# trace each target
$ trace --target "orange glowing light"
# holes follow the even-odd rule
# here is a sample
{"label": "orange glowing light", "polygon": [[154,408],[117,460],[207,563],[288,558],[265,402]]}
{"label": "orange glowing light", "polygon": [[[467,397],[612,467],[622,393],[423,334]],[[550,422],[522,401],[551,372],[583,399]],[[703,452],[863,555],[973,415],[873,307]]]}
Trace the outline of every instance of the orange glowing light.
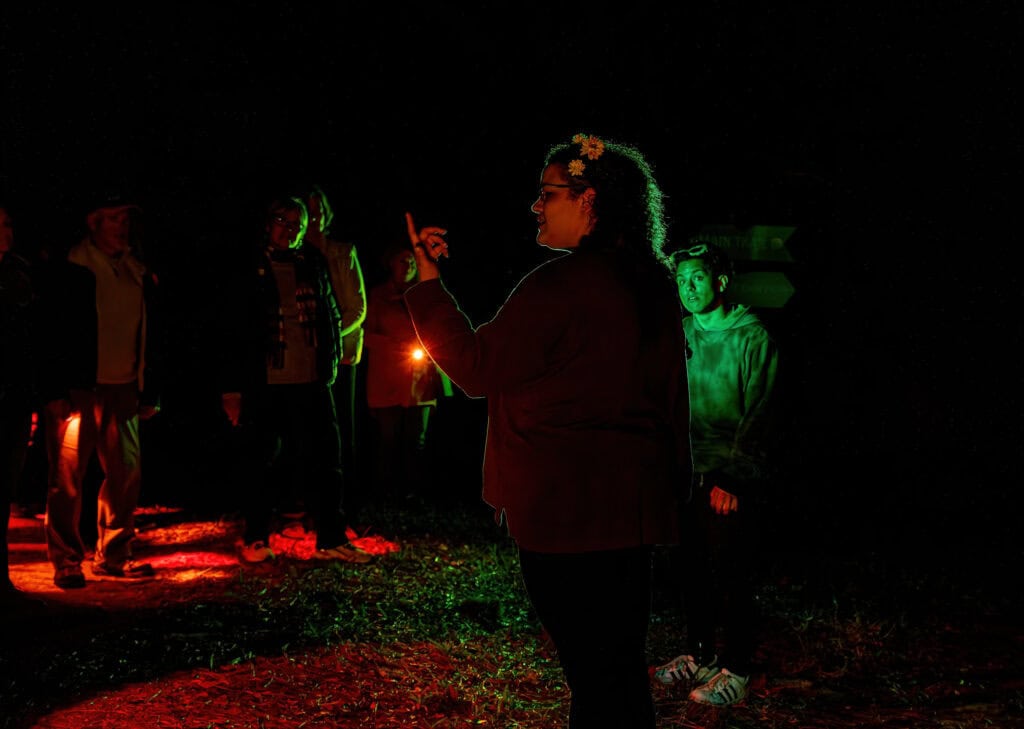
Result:
{"label": "orange glowing light", "polygon": [[420,348],[415,348],[412,353],[412,358],[415,360],[422,360],[425,355],[424,351]]}

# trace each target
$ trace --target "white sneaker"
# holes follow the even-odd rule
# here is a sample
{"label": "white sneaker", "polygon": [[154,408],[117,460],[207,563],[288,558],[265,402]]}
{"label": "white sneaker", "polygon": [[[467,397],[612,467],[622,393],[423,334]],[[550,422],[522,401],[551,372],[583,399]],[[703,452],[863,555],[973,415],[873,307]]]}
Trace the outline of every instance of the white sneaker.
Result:
{"label": "white sneaker", "polygon": [[713,658],[707,665],[698,665],[693,655],[680,655],[671,661],[658,667],[653,674],[660,682],[668,685],[679,682],[702,684],[707,681],[718,672],[717,663],[717,657]]}
{"label": "white sneaker", "polygon": [[745,677],[734,674],[724,668],[706,683],[696,688],[689,694],[689,698],[698,703],[719,706],[731,705],[743,700],[748,694],[749,677]]}
{"label": "white sneaker", "polygon": [[275,559],[276,555],[263,541],[257,541],[250,544],[246,544],[241,547],[239,551],[239,556],[242,561],[249,563],[260,563],[269,560]]}

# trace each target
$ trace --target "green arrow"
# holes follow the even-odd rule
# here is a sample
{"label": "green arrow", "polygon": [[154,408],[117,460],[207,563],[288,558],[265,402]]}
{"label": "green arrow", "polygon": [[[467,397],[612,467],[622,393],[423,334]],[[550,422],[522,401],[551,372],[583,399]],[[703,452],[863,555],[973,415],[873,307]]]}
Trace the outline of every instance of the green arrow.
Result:
{"label": "green arrow", "polygon": [[736,303],[762,308],[783,308],[795,291],[791,283],[784,274],[776,272],[745,272],[737,275],[730,283],[727,290],[728,298]]}

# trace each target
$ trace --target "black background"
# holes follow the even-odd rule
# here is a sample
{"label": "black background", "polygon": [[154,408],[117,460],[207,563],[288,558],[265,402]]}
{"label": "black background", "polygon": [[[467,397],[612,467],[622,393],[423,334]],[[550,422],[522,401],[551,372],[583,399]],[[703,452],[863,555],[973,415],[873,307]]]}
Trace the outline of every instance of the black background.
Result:
{"label": "black background", "polygon": [[1001,217],[1013,202],[1020,147],[1018,104],[1020,9],[1009,3],[911,4],[899,12],[825,3],[754,9],[724,4],[546,4],[479,3],[401,5],[350,3],[96,6],[6,8],[1,22],[0,183],[14,210],[19,245],[69,245],[80,237],[84,208],[99,191],[124,189],[145,207],[145,258],[161,277],[171,311],[176,380],[169,383],[162,418],[186,456],[204,398],[209,290],[240,247],[259,239],[266,194],[293,179],[315,179],[325,187],[337,211],[334,233],[357,242],[369,280],[377,277],[375,250],[404,236],[403,210],[448,229],[452,256],[443,275],[464,308],[478,323],[491,315],[520,276],[540,259],[530,207],[545,147],[580,130],[634,144],[647,154],[665,191],[673,241],[683,241],[704,224],[795,225],[787,274],[797,290],[785,308],[763,312],[783,343],[790,414],[787,509],[794,542],[818,540],[849,550],[1019,547],[1019,341],[1013,226]]}

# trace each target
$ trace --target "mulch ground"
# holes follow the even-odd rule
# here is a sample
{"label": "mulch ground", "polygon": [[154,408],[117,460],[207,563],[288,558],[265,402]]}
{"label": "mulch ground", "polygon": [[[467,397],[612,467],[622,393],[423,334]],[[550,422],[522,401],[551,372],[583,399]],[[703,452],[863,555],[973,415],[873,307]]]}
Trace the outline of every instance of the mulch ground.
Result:
{"label": "mulch ground", "polygon": [[[312,536],[294,528],[275,536],[276,563],[244,567],[236,560],[237,522],[199,519],[172,508],[142,510],[137,554],[158,568],[155,578],[130,582],[95,579],[88,570],[86,589],[62,591],[53,586],[38,518],[11,519],[12,581],[41,606],[4,614],[4,652],[0,662],[0,726],[10,729],[361,727],[527,727],[545,729],[565,726],[568,696],[554,654],[542,633],[504,630],[485,605],[451,607],[493,630],[382,640],[369,637],[318,642],[305,639],[291,614],[265,610],[257,598],[262,591],[326,568],[308,559]],[[872,573],[878,585],[849,580],[850,566],[834,563],[823,582],[793,572],[775,577],[764,593],[768,615],[760,659],[770,670],[755,677],[750,698],[728,710],[697,706],[686,700],[685,690],[653,683],[660,729],[719,727],[927,728],[1024,727],[1024,632],[1017,599],[944,578],[917,582],[902,575]],[[342,581],[355,601],[361,588],[358,570],[383,570],[390,560],[410,559],[437,572],[480,569],[442,534],[362,535],[366,549],[378,553],[371,565],[346,567]],[[679,652],[679,614],[664,596],[656,600],[650,640],[651,666]],[[415,597],[375,596],[366,603],[379,611],[416,610]]]}

